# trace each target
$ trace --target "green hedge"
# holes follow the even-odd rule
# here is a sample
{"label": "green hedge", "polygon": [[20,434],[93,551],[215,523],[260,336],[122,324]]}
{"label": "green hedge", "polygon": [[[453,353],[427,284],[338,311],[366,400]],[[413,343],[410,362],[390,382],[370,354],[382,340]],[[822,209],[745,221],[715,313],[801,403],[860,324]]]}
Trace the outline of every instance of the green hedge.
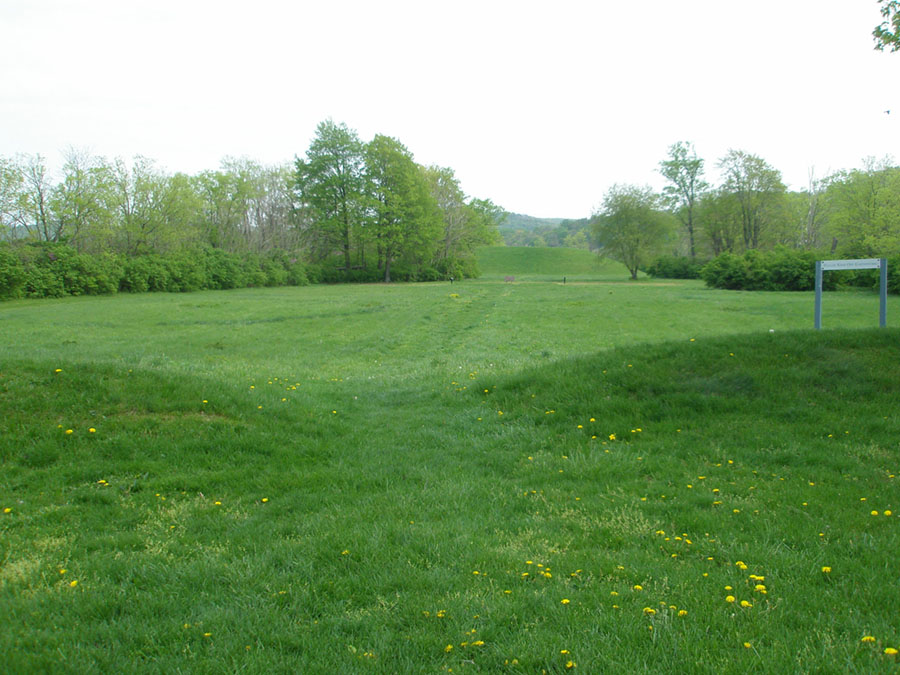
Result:
{"label": "green hedge", "polygon": [[[701,270],[701,277],[709,287],[736,290],[797,291],[815,290],[815,261],[833,258],[830,253],[777,248],[771,251],[750,250],[741,256],[725,253],[708,262]],[[823,275],[823,289],[830,290],[847,286],[877,288],[879,281],[879,272],[871,270],[833,271]],[[888,260],[888,292],[900,295],[900,256]]]}
{"label": "green hedge", "polygon": [[684,256],[661,256],[655,260],[644,271],[649,275],[656,278],[683,279],[699,279],[704,262]]}
{"label": "green hedge", "polygon": [[119,292],[186,292],[209,289],[225,289],[255,286],[305,285],[309,283],[304,265],[297,256],[281,251],[263,257],[252,254],[237,254],[207,247],[181,251],[168,256],[148,255],[128,258],[108,253],[93,255],[79,253],[69,245],[61,243],[4,244],[0,245],[0,299],[35,298],[109,294]]}

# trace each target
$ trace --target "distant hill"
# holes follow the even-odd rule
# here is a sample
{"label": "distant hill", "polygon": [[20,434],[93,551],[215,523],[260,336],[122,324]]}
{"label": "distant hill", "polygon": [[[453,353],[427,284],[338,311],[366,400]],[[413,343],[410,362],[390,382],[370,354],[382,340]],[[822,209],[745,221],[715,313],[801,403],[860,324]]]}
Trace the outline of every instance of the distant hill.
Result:
{"label": "distant hill", "polygon": [[541,227],[555,227],[561,224],[564,219],[560,218],[539,218],[527,215],[507,212],[505,219],[499,227],[500,230],[522,230],[531,231]]}
{"label": "distant hill", "polygon": [[623,281],[628,279],[629,274],[624,266],[614,261],[603,258],[587,250],[570,248],[493,246],[480,248],[477,254],[482,279],[501,279],[511,275],[517,281],[563,279],[563,277],[573,281],[600,280]]}
{"label": "distant hill", "polygon": [[507,212],[505,221],[498,228],[506,246],[590,248],[596,248],[591,227],[591,219],[587,218],[580,219],[542,218]]}

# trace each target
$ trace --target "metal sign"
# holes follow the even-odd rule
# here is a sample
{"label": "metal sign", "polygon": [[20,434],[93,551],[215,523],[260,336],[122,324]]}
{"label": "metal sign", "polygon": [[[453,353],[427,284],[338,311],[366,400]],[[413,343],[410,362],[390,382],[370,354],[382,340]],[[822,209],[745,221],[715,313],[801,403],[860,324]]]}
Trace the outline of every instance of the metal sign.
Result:
{"label": "metal sign", "polygon": [[879,324],[881,328],[886,326],[887,271],[887,262],[885,258],[875,259],[831,260],[816,262],[815,275],[816,292],[815,301],[815,329],[821,329],[822,319],[822,271],[833,270],[880,269],[880,303]]}
{"label": "metal sign", "polygon": [[881,265],[881,259],[853,259],[849,260],[833,260],[819,261],[822,266],[822,270],[844,270],[867,269],[879,269]]}

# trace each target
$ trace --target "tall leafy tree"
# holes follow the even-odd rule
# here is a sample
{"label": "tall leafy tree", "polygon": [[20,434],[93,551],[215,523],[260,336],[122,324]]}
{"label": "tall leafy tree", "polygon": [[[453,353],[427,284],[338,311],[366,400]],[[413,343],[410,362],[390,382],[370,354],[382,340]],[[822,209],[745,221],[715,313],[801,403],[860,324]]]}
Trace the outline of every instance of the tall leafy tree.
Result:
{"label": "tall leafy tree", "polygon": [[781,173],[759,157],[742,151],[731,150],[719,161],[719,167],[723,174],[723,190],[733,194],[739,204],[740,210],[743,244],[745,249],[754,249],[759,247],[764,229],[773,223],[777,212],[781,207],[781,199],[787,189],[781,179]]}
{"label": "tall leafy tree", "polygon": [[741,240],[741,224],[740,207],[734,195],[722,189],[708,191],[700,201],[697,208],[697,224],[701,242],[714,257],[723,253],[736,251]]}
{"label": "tall leafy tree", "polygon": [[829,208],[829,231],[834,239],[834,246],[844,254],[863,257],[900,254],[900,168],[891,165],[890,161],[868,158],[861,169],[840,172],[834,175],[826,192]]}
{"label": "tall leafy tree", "polygon": [[296,158],[296,186],[300,200],[309,211],[312,223],[309,234],[321,250],[328,251],[338,250],[342,253],[348,277],[351,269],[351,252],[354,242],[354,237],[363,223],[366,209],[364,147],[356,132],[342,123],[338,125],[329,119],[318,125],[315,136],[304,158]]}
{"label": "tall leafy tree", "polygon": [[650,262],[665,240],[670,228],[671,216],[662,212],[660,198],[648,187],[618,184],[611,187],[604,197],[600,213],[595,214],[594,225],[597,239],[602,248],[601,254],[625,264],[630,273],[632,279],[636,279],[640,267]]}
{"label": "tall leafy tree", "polygon": [[678,218],[687,231],[689,239],[690,258],[696,258],[695,237],[694,231],[695,223],[695,210],[698,199],[709,186],[703,179],[703,159],[698,158],[692,144],[684,142],[678,142],[670,146],[668,159],[660,162],[660,172],[671,184],[664,187],[663,192]]}
{"label": "tall leafy tree", "polygon": [[479,246],[497,243],[501,239],[497,227],[506,217],[505,211],[486,199],[467,198],[451,168],[431,166],[424,170],[433,196],[442,214],[442,230],[439,244],[436,248],[434,263],[443,274],[461,274],[464,269],[473,269],[475,249]]}
{"label": "tall leafy tree", "polygon": [[25,231],[24,214],[23,210],[24,202],[24,177],[22,169],[19,163],[7,158],[0,157],[0,237],[13,240],[23,235]]}
{"label": "tall leafy tree", "polygon": [[54,217],[59,223],[59,228],[73,245],[82,250],[98,251],[107,248],[115,210],[115,182],[113,169],[103,158],[90,156],[86,153],[72,149],[67,154],[62,168],[63,180],[54,187],[50,201]]}
{"label": "tall leafy tree", "polygon": [[51,202],[53,187],[42,155],[34,155],[17,158],[15,170],[20,178],[14,199],[15,205],[14,219],[20,232],[24,232],[26,237],[38,241],[56,242],[62,238],[64,233],[62,223],[53,217]]}
{"label": "tall leafy tree", "polygon": [[391,282],[391,263],[401,257],[414,252],[427,259],[439,233],[441,216],[424,174],[406,147],[397,139],[382,135],[376,135],[366,148],[366,172],[371,196],[372,226],[384,270],[384,282]]}
{"label": "tall leafy tree", "polygon": [[157,167],[154,161],[138,155],[130,166],[122,160],[117,160],[115,170],[115,185],[117,193],[117,217],[116,238],[119,250],[128,255],[140,255],[150,253],[166,253],[182,248],[198,239],[197,225],[201,219],[203,199],[196,189],[196,183],[183,174],[169,176]]}

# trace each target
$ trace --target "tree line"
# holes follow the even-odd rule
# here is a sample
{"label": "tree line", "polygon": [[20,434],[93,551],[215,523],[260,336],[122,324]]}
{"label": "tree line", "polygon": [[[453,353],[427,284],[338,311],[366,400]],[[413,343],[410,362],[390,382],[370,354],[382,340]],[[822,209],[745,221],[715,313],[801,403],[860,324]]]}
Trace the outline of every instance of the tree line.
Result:
{"label": "tree line", "polygon": [[[626,264],[633,278],[663,256],[667,265],[698,273],[701,264],[725,254],[737,256],[781,250],[813,252],[822,257],[851,258],[888,257],[900,255],[900,169],[889,160],[866,159],[860,169],[842,170],[821,178],[810,171],[807,189],[788,192],[780,172],[759,156],[740,150],[731,150],[716,163],[722,177],[716,186],[706,181],[705,164],[689,142],[673,143],[659,169],[667,184],[659,194],[648,187],[618,184],[609,189],[593,218],[594,234],[604,253]],[[671,261],[681,258],[680,267]]]}
{"label": "tree line", "polygon": [[[419,165],[401,141],[381,134],[366,143],[346,125],[327,120],[319,124],[307,152],[292,163],[268,167],[247,158],[223,160],[219,169],[190,174],[166,172],[148,157],[110,160],[70,149],[57,178],[52,176],[41,155],[0,157],[0,266],[0,274],[1,296],[58,294],[79,289],[164,290],[186,285],[169,281],[185,274],[185,265],[196,268],[188,287],[228,287],[278,283],[286,279],[320,281],[424,280],[477,275],[476,247],[498,242],[497,226],[504,213],[489,200],[466,196],[451,168]],[[106,270],[103,283],[66,286],[62,260],[87,277],[98,265]],[[168,283],[144,279],[113,279],[118,271],[152,268],[167,271]],[[58,279],[49,291],[35,280],[56,270]],[[233,279],[223,282],[220,274],[231,269]]]}

